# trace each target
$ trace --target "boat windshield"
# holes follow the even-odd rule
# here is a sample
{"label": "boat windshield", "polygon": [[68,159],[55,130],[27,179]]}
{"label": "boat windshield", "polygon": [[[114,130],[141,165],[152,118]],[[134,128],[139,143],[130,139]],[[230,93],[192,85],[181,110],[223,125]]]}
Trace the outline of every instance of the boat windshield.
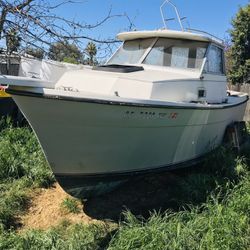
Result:
{"label": "boat windshield", "polygon": [[138,39],[134,40],[126,41],[124,43],[113,56],[108,62],[107,64],[117,64],[121,65],[134,64],[138,64],[140,61],[145,52],[151,45],[154,40],[154,38],[150,38],[148,39]]}
{"label": "boat windshield", "polygon": [[189,40],[172,39],[166,38],[159,38],[143,62],[143,64],[146,64],[160,66],[165,66],[174,68],[189,69],[201,69],[208,45],[208,43]]}
{"label": "boat windshield", "polygon": [[[147,39],[138,39],[126,41],[123,44],[107,63],[108,64],[116,64],[121,65],[138,64],[145,58],[142,63],[148,65],[162,66],[175,68],[186,69],[200,70],[207,50],[208,44],[207,42],[202,42],[190,40],[175,39],[165,38],[158,38],[156,42],[152,48],[148,53],[147,49],[150,48],[155,40],[155,38],[149,38]],[[144,54],[149,53],[146,55]]]}

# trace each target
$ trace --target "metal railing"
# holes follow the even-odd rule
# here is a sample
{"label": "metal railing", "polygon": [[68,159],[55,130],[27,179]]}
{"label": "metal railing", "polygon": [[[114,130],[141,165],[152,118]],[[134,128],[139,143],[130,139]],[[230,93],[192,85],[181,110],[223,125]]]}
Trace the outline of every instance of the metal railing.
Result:
{"label": "metal railing", "polygon": [[175,5],[169,0],[165,0],[161,6],[160,7],[160,11],[161,15],[164,25],[164,26],[167,30],[167,25],[166,21],[169,20],[173,20],[172,18],[170,19],[166,19],[163,12],[163,7],[167,4],[171,5],[174,8],[178,21],[182,31],[184,31],[184,28],[182,22],[182,18],[181,18],[178,10],[176,6],[177,5]]}
{"label": "metal railing", "polygon": [[224,40],[208,32],[196,29],[190,28],[189,28],[185,30],[190,31],[198,33],[204,34],[215,39],[216,40],[218,40],[221,44],[222,42],[223,44]]}
{"label": "metal railing", "polygon": [[181,29],[183,32],[186,31],[194,32],[196,33],[203,34],[218,41],[219,43],[223,43],[224,42],[223,39],[217,37],[207,32],[200,30],[191,28],[185,29],[183,25],[182,20],[186,19],[186,17],[181,18],[181,17],[178,10],[176,5],[174,4],[169,0],[165,0],[160,7],[160,11],[163,23],[164,23],[164,28],[167,29],[168,29],[167,21],[174,20],[176,19],[174,18],[167,18],[165,17],[163,9],[166,4],[170,5],[174,8],[177,18],[179,24]]}

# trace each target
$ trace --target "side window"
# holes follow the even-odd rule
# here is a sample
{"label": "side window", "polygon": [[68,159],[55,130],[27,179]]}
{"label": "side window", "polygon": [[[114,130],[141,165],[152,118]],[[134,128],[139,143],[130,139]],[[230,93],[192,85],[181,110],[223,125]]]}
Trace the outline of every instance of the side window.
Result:
{"label": "side window", "polygon": [[221,74],[225,73],[223,71],[223,50],[217,46],[211,45],[209,49],[209,51],[207,56],[206,71],[212,73]]}

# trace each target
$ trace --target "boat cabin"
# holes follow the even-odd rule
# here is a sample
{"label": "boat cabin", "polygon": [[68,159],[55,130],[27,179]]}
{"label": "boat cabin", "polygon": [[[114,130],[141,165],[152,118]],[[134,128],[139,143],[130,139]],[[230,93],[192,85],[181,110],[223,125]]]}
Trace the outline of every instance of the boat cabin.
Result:
{"label": "boat cabin", "polygon": [[139,64],[173,68],[185,70],[198,71],[204,70],[204,72],[222,75],[225,74],[223,50],[223,45],[218,41],[210,38],[189,32],[185,32],[165,30],[161,30],[155,31],[128,32],[119,34],[117,38],[125,42],[110,59],[107,63],[108,65],[112,64],[125,65],[135,65]]}
{"label": "boat cabin", "polygon": [[[151,78],[154,74],[156,78],[151,97],[156,99],[174,101],[213,103],[222,103],[227,101],[226,90],[226,82],[223,46],[222,42],[214,38],[194,33],[184,31],[160,30],[155,31],[140,31],[120,33],[117,37],[123,42],[122,46],[115,53],[107,62],[105,71],[113,71],[115,67],[116,73],[118,68],[125,70],[119,72],[126,72],[127,68],[129,72],[142,70],[151,71]],[[163,74],[159,72],[165,72],[166,77],[164,82],[157,80],[157,74]]]}

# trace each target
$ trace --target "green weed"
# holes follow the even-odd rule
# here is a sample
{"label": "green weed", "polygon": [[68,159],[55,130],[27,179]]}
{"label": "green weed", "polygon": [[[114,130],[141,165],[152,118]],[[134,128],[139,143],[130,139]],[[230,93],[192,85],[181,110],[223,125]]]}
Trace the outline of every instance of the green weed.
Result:
{"label": "green weed", "polygon": [[77,199],[73,198],[66,198],[66,200],[65,198],[61,204],[61,207],[65,210],[70,213],[74,213],[76,214],[81,212],[81,209],[79,207],[80,203]]}
{"label": "green weed", "polygon": [[4,231],[0,232],[0,249],[4,249],[6,250],[10,249],[15,250],[28,250],[47,249],[70,250],[79,250],[104,249],[104,245],[106,238],[110,233],[110,229],[104,224],[99,223],[99,224],[84,225],[82,224],[71,225],[67,227],[62,229],[61,227],[51,229],[47,231],[36,230],[32,230],[27,232],[23,234],[16,234],[13,232],[7,233]]}
{"label": "green weed", "polygon": [[33,132],[28,127],[16,128],[12,126],[10,119],[5,120],[0,120],[0,126],[1,130],[0,135],[0,224],[4,228],[8,228],[15,227],[17,223],[15,218],[25,209],[29,199],[28,191],[34,187],[49,187],[54,181],[54,177],[46,162],[38,142]]}
{"label": "green weed", "polygon": [[[163,215],[155,213],[146,221],[136,218],[129,212],[126,213],[126,222],[121,225],[118,232],[111,241],[108,249],[167,249],[220,249],[248,249],[250,245],[250,237],[249,205],[250,200],[249,189],[242,190],[242,184],[240,184],[231,195],[228,196],[220,203],[216,197],[203,205],[202,212],[198,208],[194,207],[189,211],[187,210],[176,213],[167,212]],[[244,196],[244,202],[241,201]],[[237,195],[240,191],[241,195]],[[249,183],[247,188],[250,188]]]}
{"label": "green weed", "polygon": [[25,178],[14,181],[4,182],[0,183],[0,225],[4,228],[8,228],[15,227],[17,222],[16,223],[16,218],[26,207],[28,203],[29,199],[27,185],[28,187],[28,180]]}
{"label": "green weed", "polygon": [[50,185],[54,182],[54,178],[52,173],[46,161],[42,152],[39,144],[34,134],[30,129],[26,127],[22,128],[15,128],[11,126],[10,127],[3,129],[0,134],[0,181],[9,178],[17,179],[24,176],[28,178],[34,182],[37,186],[42,187],[46,187]]}

